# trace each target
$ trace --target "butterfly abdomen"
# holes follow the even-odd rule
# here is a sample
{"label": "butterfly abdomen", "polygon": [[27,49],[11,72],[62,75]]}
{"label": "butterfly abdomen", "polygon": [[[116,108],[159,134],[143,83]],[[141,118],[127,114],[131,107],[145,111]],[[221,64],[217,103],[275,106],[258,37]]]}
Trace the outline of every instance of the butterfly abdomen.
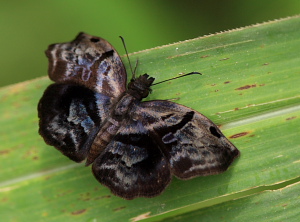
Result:
{"label": "butterfly abdomen", "polygon": [[119,122],[116,121],[111,118],[108,118],[100,128],[100,130],[97,134],[93,142],[86,160],[86,166],[87,166],[94,162],[94,161],[103,151],[112,139],[116,134],[120,127],[120,126]]}
{"label": "butterfly abdomen", "polygon": [[86,165],[87,166],[94,162],[94,161],[104,150],[117,133],[121,125],[123,124],[124,118],[126,116],[130,113],[130,108],[131,106],[137,99],[131,95],[127,93],[125,93],[119,97],[116,102],[114,107],[112,107],[112,111],[110,117],[106,119],[106,120],[100,127],[100,129],[95,138],[93,142],[87,158]]}

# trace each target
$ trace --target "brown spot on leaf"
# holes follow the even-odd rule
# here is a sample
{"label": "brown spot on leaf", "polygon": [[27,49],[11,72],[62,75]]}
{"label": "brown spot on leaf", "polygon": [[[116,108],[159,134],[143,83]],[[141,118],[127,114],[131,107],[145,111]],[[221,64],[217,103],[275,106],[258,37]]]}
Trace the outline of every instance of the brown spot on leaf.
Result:
{"label": "brown spot on leaf", "polygon": [[9,95],[2,95],[4,96],[0,97],[0,102],[3,102],[7,100],[8,96]]}
{"label": "brown spot on leaf", "polygon": [[84,209],[82,209],[75,211],[71,212],[72,215],[79,215],[84,213],[88,210]]}
{"label": "brown spot on leaf", "polygon": [[22,157],[22,158],[26,159],[27,158],[33,158],[31,159],[37,158],[38,151],[36,147],[32,147],[32,148],[26,151]]}
{"label": "brown spot on leaf", "polygon": [[224,84],[227,84],[231,82],[232,81],[228,81],[224,82]]}
{"label": "brown spot on leaf", "polygon": [[80,194],[79,200],[88,201],[91,199],[90,194],[89,192],[85,193]]}
{"label": "brown spot on leaf", "polygon": [[199,58],[206,58],[210,56],[208,55],[204,55]]}
{"label": "brown spot on leaf", "polygon": [[269,63],[264,63],[263,66],[269,65]]}
{"label": "brown spot on leaf", "polygon": [[48,180],[52,178],[51,176],[46,176],[45,175],[44,180]]}
{"label": "brown spot on leaf", "polygon": [[215,86],[217,84],[213,83],[215,84],[211,84],[211,86]]}
{"label": "brown spot on leaf", "polygon": [[9,198],[5,197],[1,199],[1,202],[7,202],[9,200],[7,199]]}
{"label": "brown spot on leaf", "polygon": [[8,149],[4,149],[6,150],[0,150],[0,155],[5,155],[10,153],[12,151]]}
{"label": "brown spot on leaf", "polygon": [[113,209],[114,212],[119,211],[126,208],[125,206],[123,206]]}
{"label": "brown spot on leaf", "polygon": [[259,84],[259,86],[265,86],[265,84]]}
{"label": "brown spot on leaf", "polygon": [[258,85],[254,84],[252,85],[247,85],[234,89],[237,90],[245,90],[251,88],[253,88],[257,86]]}
{"label": "brown spot on leaf", "polygon": [[239,110],[239,108],[234,108],[234,112],[235,111]]}
{"label": "brown spot on leaf", "polygon": [[94,198],[96,200],[100,199],[104,199],[111,198],[111,195],[105,195],[101,196]]}
{"label": "brown spot on leaf", "polygon": [[242,133],[238,133],[231,136],[228,137],[232,139],[233,139],[241,137],[246,135],[250,133],[248,132],[240,132]]}
{"label": "brown spot on leaf", "polygon": [[68,195],[68,194],[74,192],[71,190],[65,190],[67,191],[60,192],[56,194],[56,198],[57,197]]}
{"label": "brown spot on leaf", "polygon": [[231,58],[222,58],[224,59],[220,59],[219,61],[229,60]]}
{"label": "brown spot on leaf", "polygon": [[286,119],[287,121],[292,120],[298,117],[294,116],[291,116],[293,117],[289,117]]}

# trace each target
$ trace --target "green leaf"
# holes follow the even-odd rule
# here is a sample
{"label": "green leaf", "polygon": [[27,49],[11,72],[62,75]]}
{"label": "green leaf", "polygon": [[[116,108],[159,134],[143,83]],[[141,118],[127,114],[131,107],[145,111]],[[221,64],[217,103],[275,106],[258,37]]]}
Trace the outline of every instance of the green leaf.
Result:
{"label": "green leaf", "polygon": [[[205,221],[211,218],[217,218],[213,211],[224,212],[225,217],[232,221],[230,209],[226,213],[227,205],[252,209],[251,197],[280,205],[285,196],[277,199],[272,196],[273,192],[257,193],[265,190],[281,188],[273,185],[284,183],[292,184],[299,181],[300,153],[300,89],[300,53],[300,16],[289,18],[208,36],[147,50],[130,55],[132,61],[139,59],[138,74],[147,73],[160,81],[193,71],[202,72],[202,76],[194,75],[152,86],[153,92],[147,99],[173,99],[178,103],[188,106],[202,113],[219,125],[223,131],[241,152],[241,156],[224,174],[196,178],[185,182],[174,178],[171,184],[162,195],[152,199],[140,198],[129,201],[113,196],[108,189],[96,182],[89,167],[73,163],[52,147],[46,145],[38,133],[38,122],[36,106],[50,80],[46,77],[6,87],[0,89],[0,126],[0,213],[2,221],[69,221],[73,220],[88,221],[134,221],[144,218],[148,221],[167,219],[177,221],[190,215]],[[259,217],[262,209],[253,207],[256,221],[264,221],[264,217]],[[265,213],[271,218],[276,216],[277,207],[270,207]],[[299,200],[295,198],[290,198],[288,204],[293,205]],[[299,194],[299,185],[295,186],[292,190]],[[286,210],[286,218],[295,213]],[[287,191],[286,198],[292,196]],[[242,220],[252,220],[248,216]],[[247,198],[250,193],[255,195]],[[126,58],[124,62],[128,69]]]}
{"label": "green leaf", "polygon": [[170,221],[175,222],[182,221],[197,222],[204,218],[206,222],[225,221],[284,221],[295,222],[299,221],[299,206],[300,202],[299,198],[300,186],[299,182],[281,189],[264,191],[264,192],[236,200],[229,201],[224,203],[205,208],[189,213],[180,215],[173,218],[169,218],[162,221],[166,222]]}

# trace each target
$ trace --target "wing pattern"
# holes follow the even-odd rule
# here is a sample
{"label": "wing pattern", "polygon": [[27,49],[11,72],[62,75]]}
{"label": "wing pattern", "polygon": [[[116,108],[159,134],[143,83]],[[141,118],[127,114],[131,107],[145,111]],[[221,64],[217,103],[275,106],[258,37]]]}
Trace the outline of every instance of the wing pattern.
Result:
{"label": "wing pattern", "polygon": [[79,162],[85,159],[95,136],[103,120],[107,118],[110,106],[110,98],[102,94],[96,93],[86,88],[79,85],[61,84],[51,84],[46,90],[38,105],[39,123],[39,132],[42,136],[47,144],[54,146],[64,154],[74,161]]}
{"label": "wing pattern", "polygon": [[189,179],[198,176],[212,175],[224,172],[239,154],[239,152],[232,143],[229,142],[214,123],[201,114],[187,107],[171,102],[170,101],[153,101],[141,103],[137,102],[132,107],[129,118],[124,122],[115,136],[102,153],[95,161],[93,165],[93,172],[98,181],[111,189],[113,193],[124,198],[129,199],[142,196],[147,197],[155,196],[161,193],[170,182],[172,174],[181,179]]}
{"label": "wing pattern", "polygon": [[50,45],[46,53],[49,60],[49,77],[56,82],[46,89],[38,105],[39,131],[46,143],[56,148],[72,160],[79,162],[86,159],[86,165],[92,164],[93,174],[100,183],[110,188],[113,193],[125,199],[132,199],[138,197],[153,197],[159,195],[169,184],[173,175],[181,179],[188,179],[198,176],[217,174],[225,171],[239,154],[238,149],[226,138],[215,124],[206,117],[195,110],[169,101],[160,100],[140,102],[149,95],[154,78],[145,74],[131,80],[126,90],[126,72],[120,57],[112,46],[104,39],[83,33],[79,33],[75,40],[65,43]]}
{"label": "wing pattern", "polygon": [[[206,117],[198,112],[187,107],[168,101],[156,101],[144,102],[138,107],[139,111],[134,112],[140,117],[132,117],[141,119],[147,127],[153,138],[160,142],[161,148],[164,152],[165,156],[169,158],[171,168],[174,175],[182,179],[188,179],[197,176],[202,176],[216,174],[225,171],[232,162],[239,154],[238,149],[226,138],[215,124]],[[153,124],[146,124],[151,121]]]}
{"label": "wing pattern", "polygon": [[129,121],[121,127],[116,135],[99,157],[95,161],[93,165],[93,172],[98,181],[111,189],[113,193],[127,199],[132,199],[139,196],[152,197],[163,191],[171,179],[171,174],[168,159],[164,156],[156,142],[148,134],[148,132],[140,121]]}
{"label": "wing pattern", "polygon": [[49,60],[49,69],[48,71],[50,79],[58,83],[75,83],[86,87],[96,92],[112,97],[117,97],[126,90],[126,81],[127,77],[125,69],[120,57],[113,47],[105,40],[101,38],[89,35],[85,33],[79,33],[77,37],[73,41],[65,43],[55,44],[50,45],[46,51],[46,54]]}

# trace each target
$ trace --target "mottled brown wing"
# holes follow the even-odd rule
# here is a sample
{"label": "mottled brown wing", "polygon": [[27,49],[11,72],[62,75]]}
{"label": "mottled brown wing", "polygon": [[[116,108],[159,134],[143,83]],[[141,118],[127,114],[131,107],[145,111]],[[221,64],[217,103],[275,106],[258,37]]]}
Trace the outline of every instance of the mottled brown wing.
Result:
{"label": "mottled brown wing", "polygon": [[110,97],[101,94],[79,85],[69,84],[60,84],[56,83],[49,86],[45,91],[38,105],[39,127],[39,132],[47,144],[53,146],[65,155],[74,161],[79,162],[86,159],[92,144],[101,124],[103,123],[108,116],[111,105]]}
{"label": "mottled brown wing", "polygon": [[126,71],[120,57],[112,45],[105,40],[101,38],[89,35],[85,33],[79,33],[77,37],[73,41],[65,43],[55,44],[50,45],[46,51],[46,54],[49,60],[49,70],[48,70],[50,79],[58,83],[75,83],[86,87],[96,92],[112,97],[117,97],[126,90],[126,84],[127,78]]}
{"label": "mottled brown wing", "polygon": [[155,140],[149,136],[149,132],[143,125],[141,121],[137,120],[126,119],[123,123],[118,132],[98,158],[97,158],[93,164],[93,171],[94,175],[100,183],[110,188],[114,194],[126,199],[132,199],[138,197],[151,197],[159,195],[164,190],[171,180],[171,171],[168,159],[163,154]]}
{"label": "mottled brown wing", "polygon": [[233,161],[239,154],[239,150],[225,137],[215,124],[206,117],[198,112],[187,107],[168,101],[151,101],[142,103],[133,110],[131,118],[141,121],[151,137],[155,140],[166,157],[169,161],[172,173],[179,178],[183,179],[187,179],[199,176],[217,174],[225,171]]}

